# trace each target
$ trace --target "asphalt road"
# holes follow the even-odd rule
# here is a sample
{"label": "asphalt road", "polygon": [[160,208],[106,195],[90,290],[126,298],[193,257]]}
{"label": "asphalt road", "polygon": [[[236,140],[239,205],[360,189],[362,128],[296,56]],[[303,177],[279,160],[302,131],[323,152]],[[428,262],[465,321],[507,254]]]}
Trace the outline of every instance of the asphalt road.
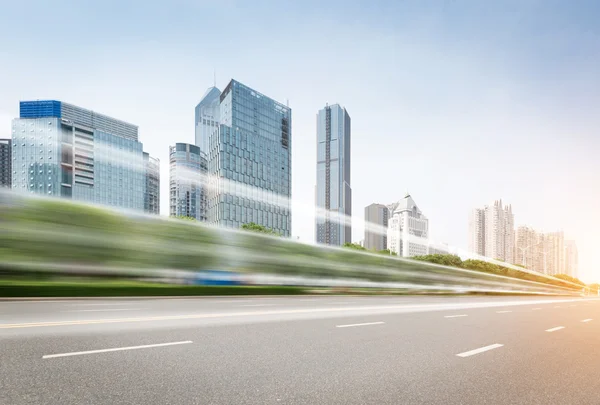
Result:
{"label": "asphalt road", "polygon": [[305,297],[67,300],[0,302],[0,404],[390,404],[600,404],[600,303],[599,299],[512,297]]}

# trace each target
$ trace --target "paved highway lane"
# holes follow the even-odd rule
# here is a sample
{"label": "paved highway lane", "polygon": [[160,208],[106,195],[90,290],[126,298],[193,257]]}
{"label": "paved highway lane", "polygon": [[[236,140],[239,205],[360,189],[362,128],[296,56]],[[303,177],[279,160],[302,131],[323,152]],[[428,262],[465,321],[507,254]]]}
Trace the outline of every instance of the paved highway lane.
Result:
{"label": "paved highway lane", "polygon": [[[0,403],[14,404],[236,404],[315,404],[319,403],[394,404],[598,404],[599,386],[597,372],[600,361],[600,300],[521,297],[246,297],[160,300],[92,300],[53,302],[1,302],[0,312]],[[123,311],[90,311],[94,309],[119,309]]]}

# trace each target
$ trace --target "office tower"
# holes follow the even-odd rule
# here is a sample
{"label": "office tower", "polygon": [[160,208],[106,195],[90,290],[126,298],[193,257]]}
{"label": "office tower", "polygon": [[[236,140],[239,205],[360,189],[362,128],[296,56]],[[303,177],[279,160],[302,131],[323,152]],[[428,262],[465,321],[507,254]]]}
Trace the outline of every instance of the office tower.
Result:
{"label": "office tower", "polygon": [[471,212],[469,218],[469,251],[476,254],[476,255],[485,256],[485,209],[474,208]]}
{"label": "office tower", "polygon": [[378,251],[387,249],[387,234],[389,210],[385,205],[375,203],[365,207],[365,226],[364,247],[369,250],[373,250]]}
{"label": "office tower", "polygon": [[352,213],[351,176],[351,120],[347,110],[336,104],[331,106],[328,105],[317,113],[317,174],[316,197],[316,225],[315,230],[317,243],[339,246],[351,241],[351,217]]}
{"label": "office tower", "polygon": [[578,277],[578,252],[576,244],[574,240],[565,240],[564,243],[564,273],[572,277]]}
{"label": "office tower", "polygon": [[142,145],[138,140],[138,130],[137,126],[92,111],[59,101],[20,101],[20,117],[12,121],[13,160],[12,189],[17,190],[62,197],[117,207],[142,211],[144,207],[144,197],[145,175]]}
{"label": "office tower", "polygon": [[195,108],[195,145],[199,147],[203,153],[208,153],[208,141],[210,136],[217,128],[219,124],[220,106],[220,90],[215,87],[210,87],[205,93],[201,100]]}
{"label": "office tower", "polygon": [[12,167],[11,139],[0,139],[0,187],[11,187]]}
{"label": "office tower", "polygon": [[200,150],[199,146],[182,143],[178,143],[174,146],[170,146],[170,215],[194,218],[200,221],[206,221],[206,189],[204,186],[205,179],[207,172],[207,161],[205,156]]}
{"label": "office tower", "polygon": [[428,254],[429,247],[428,234],[428,220],[419,209],[411,196],[408,193],[404,198],[397,203],[393,204],[394,208],[390,214],[390,218],[388,222],[388,248],[399,256],[405,257],[409,257]]}
{"label": "office tower", "polygon": [[497,200],[481,209],[475,209],[470,213],[469,222],[469,250],[473,253],[497,260],[513,263],[515,259],[515,252],[514,245],[515,241],[514,228],[514,216],[511,205],[502,206],[502,200]]}
{"label": "office tower", "polygon": [[159,159],[151,157],[148,153],[144,152],[143,155],[145,171],[144,205],[144,212],[155,214],[160,214],[160,163]]}
{"label": "office tower", "polygon": [[209,194],[208,205],[208,223],[239,229],[243,224],[252,222],[266,227],[288,238],[291,233],[291,150],[292,146],[291,127],[291,109],[256,91],[235,80],[231,80],[220,96],[219,123],[218,130],[209,135],[208,150]]}

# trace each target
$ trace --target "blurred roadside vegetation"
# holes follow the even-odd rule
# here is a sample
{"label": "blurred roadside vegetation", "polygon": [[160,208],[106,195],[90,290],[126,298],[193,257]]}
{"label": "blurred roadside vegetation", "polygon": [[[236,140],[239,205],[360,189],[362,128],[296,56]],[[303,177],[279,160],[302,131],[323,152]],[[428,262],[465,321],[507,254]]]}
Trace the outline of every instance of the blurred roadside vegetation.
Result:
{"label": "blurred roadside vegetation", "polygon": [[[404,285],[427,285],[434,289],[448,285],[466,285],[476,282],[478,286],[500,287],[509,290],[523,289],[555,291],[554,286],[577,291],[576,287],[565,280],[550,278],[498,267],[485,262],[471,261],[461,262],[457,257],[442,259],[446,255],[434,255],[426,261],[444,266],[433,266],[420,260],[406,260],[395,257],[386,252],[370,253],[360,249],[329,248],[300,243],[272,235],[272,231],[255,224],[248,224],[244,228],[252,232],[245,232],[207,226],[197,222],[137,214],[125,214],[101,208],[55,199],[28,198],[8,193],[0,193],[0,278],[40,273],[63,274],[66,268],[73,275],[88,275],[91,271],[106,276],[125,276],[131,279],[154,277],[162,271],[196,272],[203,270],[222,270],[242,273],[267,274],[327,279],[364,280],[375,282],[392,282]],[[496,276],[509,276],[517,279],[504,279]],[[482,274],[476,275],[467,270],[476,270]],[[524,283],[524,280],[543,284]]]}

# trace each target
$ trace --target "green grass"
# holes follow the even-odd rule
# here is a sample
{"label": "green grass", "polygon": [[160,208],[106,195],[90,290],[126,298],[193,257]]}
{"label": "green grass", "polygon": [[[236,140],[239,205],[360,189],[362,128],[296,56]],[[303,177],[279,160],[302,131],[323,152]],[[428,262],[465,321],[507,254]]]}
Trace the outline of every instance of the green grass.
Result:
{"label": "green grass", "polygon": [[110,297],[133,296],[205,296],[228,295],[295,295],[307,293],[306,288],[279,286],[215,286],[179,285],[129,281],[95,281],[91,282],[83,281],[48,280],[9,280],[0,280],[0,297]]}

